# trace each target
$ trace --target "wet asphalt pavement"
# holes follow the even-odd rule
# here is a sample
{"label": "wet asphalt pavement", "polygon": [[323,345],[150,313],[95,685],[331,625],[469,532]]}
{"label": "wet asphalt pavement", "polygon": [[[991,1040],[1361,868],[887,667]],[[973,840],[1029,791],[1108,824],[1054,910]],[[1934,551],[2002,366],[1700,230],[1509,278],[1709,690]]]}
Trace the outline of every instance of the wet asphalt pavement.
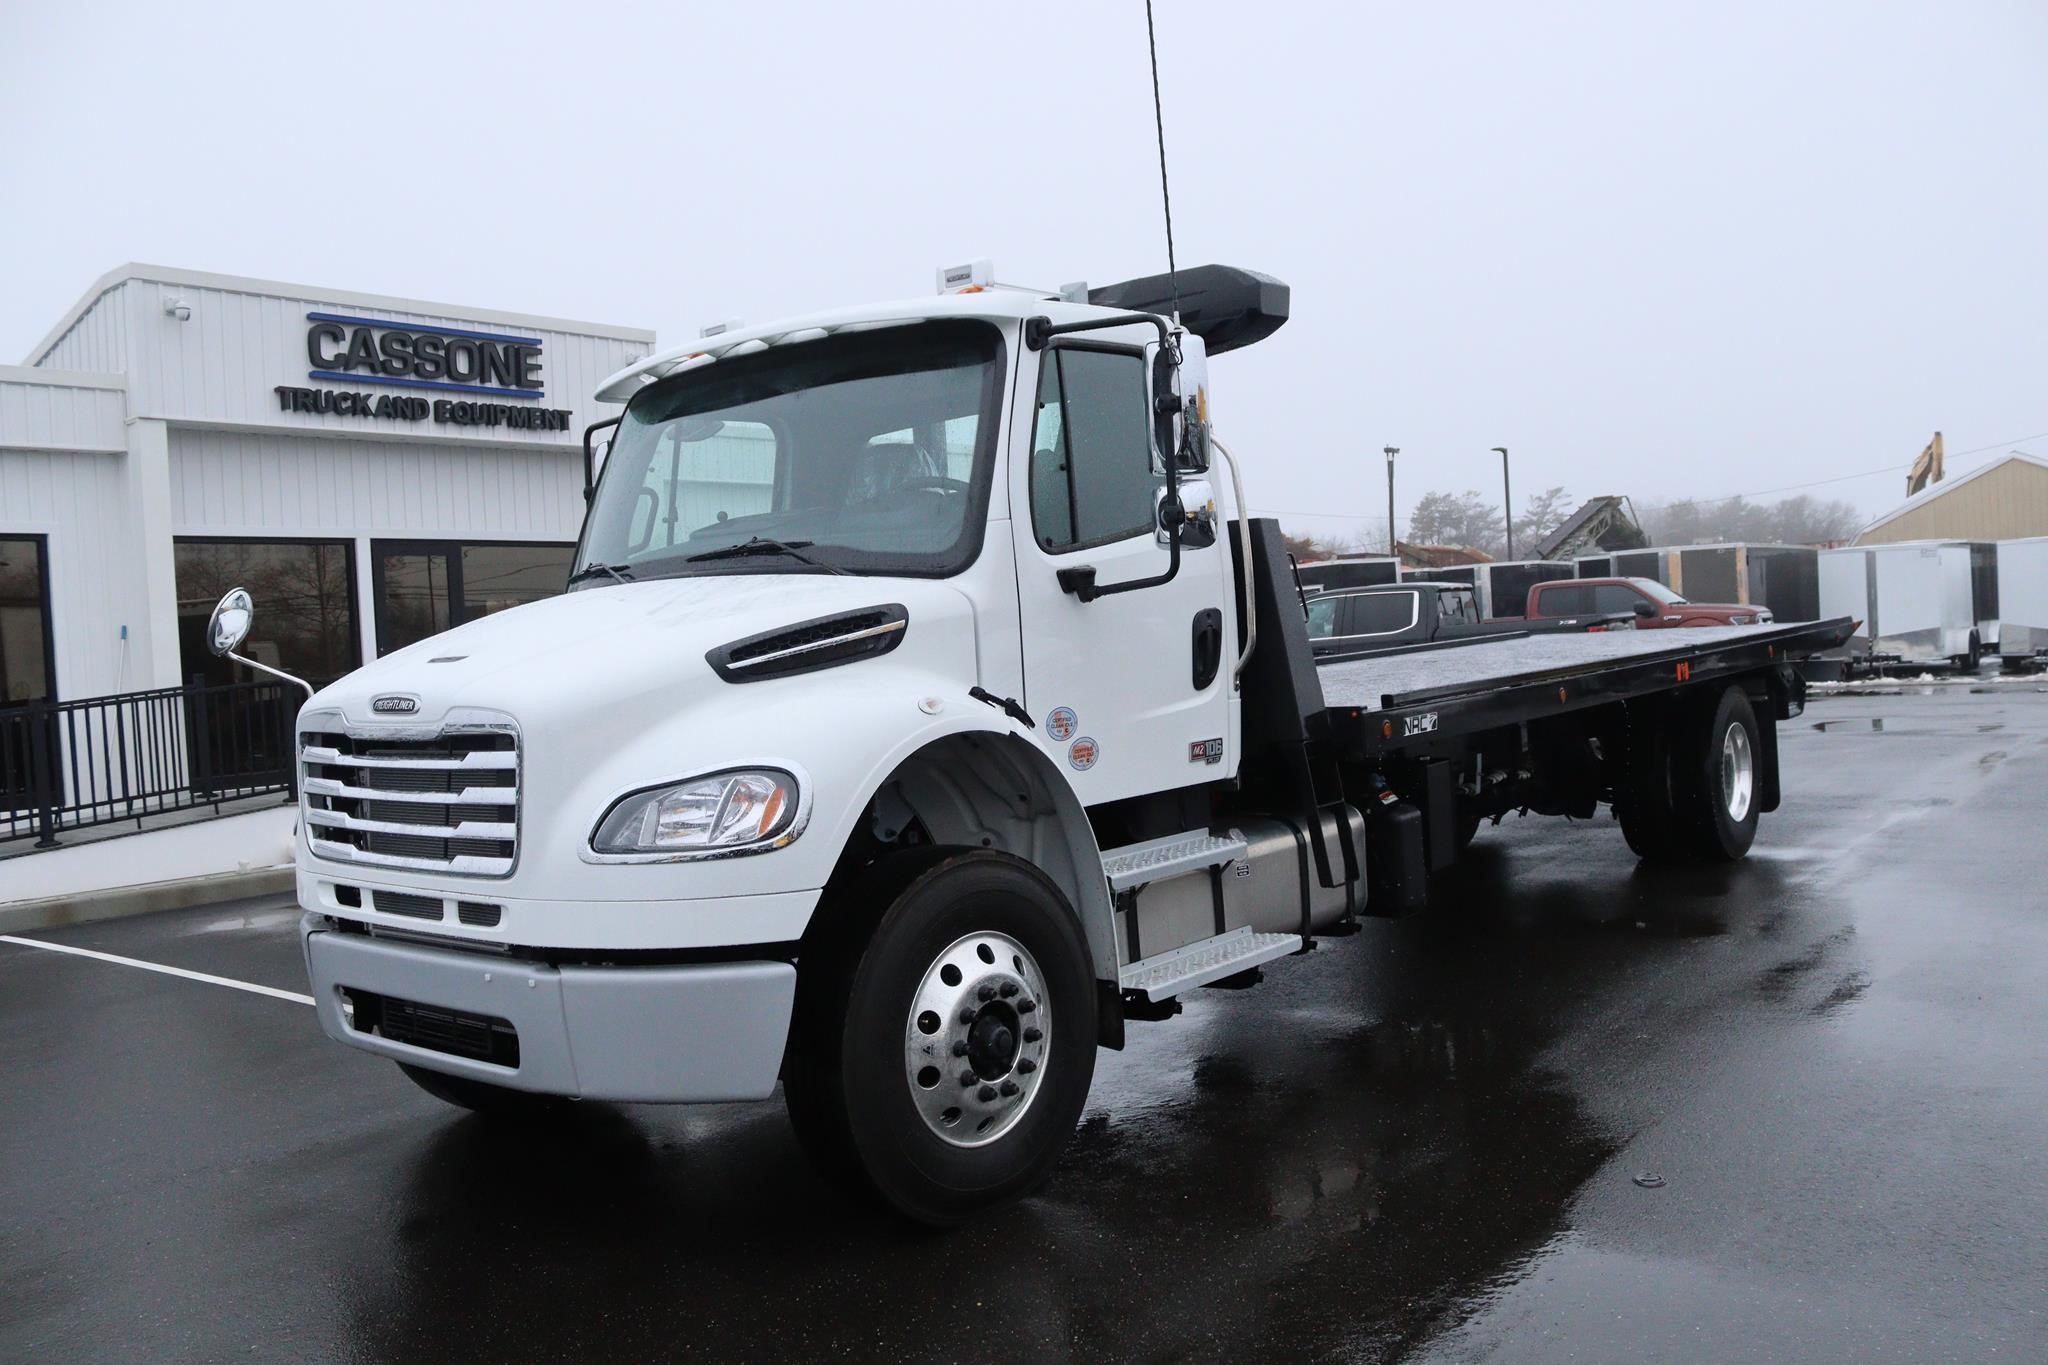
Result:
{"label": "wet asphalt pavement", "polygon": [[[1365,930],[1274,966],[1258,990],[1199,993],[1176,1022],[1134,1025],[1130,1050],[1101,1056],[1088,1117],[1048,1191],[958,1233],[924,1234],[842,1201],[805,1167],[778,1103],[681,1110],[584,1106],[561,1128],[509,1135],[428,1099],[387,1064],[325,1042],[305,1005],[0,942],[0,1360],[601,1358],[1158,1359],[2044,1359],[2048,1347],[2048,692],[2006,687],[1818,700],[1784,731],[1788,797],[1746,864],[1707,873],[1639,870],[1612,822],[1507,821],[1436,894],[1447,912]],[[36,937],[303,992],[290,906],[274,901],[47,931]]]}

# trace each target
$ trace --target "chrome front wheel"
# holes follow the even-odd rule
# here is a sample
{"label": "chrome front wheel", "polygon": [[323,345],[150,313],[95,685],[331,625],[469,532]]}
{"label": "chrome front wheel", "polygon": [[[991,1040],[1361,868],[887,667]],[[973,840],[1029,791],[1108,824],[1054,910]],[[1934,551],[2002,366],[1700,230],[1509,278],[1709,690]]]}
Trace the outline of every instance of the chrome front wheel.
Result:
{"label": "chrome front wheel", "polygon": [[928,966],[913,996],[904,1029],[904,1073],[917,1111],[932,1133],[950,1145],[973,1148],[998,1140],[1021,1120],[1045,1081],[1052,1022],[1049,996],[1040,967],[1024,945],[1005,933],[985,932],[965,935],[951,944]]}

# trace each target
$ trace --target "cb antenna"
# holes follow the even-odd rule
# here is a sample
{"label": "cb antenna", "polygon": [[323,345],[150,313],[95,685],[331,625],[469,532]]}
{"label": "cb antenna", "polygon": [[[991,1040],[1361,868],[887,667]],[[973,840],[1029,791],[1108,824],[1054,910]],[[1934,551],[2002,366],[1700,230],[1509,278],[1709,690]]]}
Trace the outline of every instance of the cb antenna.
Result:
{"label": "cb antenna", "polygon": [[1169,273],[1174,325],[1178,329],[1181,323],[1171,215],[1171,208],[1163,125],[1163,111],[1161,102],[1152,7],[1152,0],[1146,0],[1147,31],[1155,109],[1155,116]]}

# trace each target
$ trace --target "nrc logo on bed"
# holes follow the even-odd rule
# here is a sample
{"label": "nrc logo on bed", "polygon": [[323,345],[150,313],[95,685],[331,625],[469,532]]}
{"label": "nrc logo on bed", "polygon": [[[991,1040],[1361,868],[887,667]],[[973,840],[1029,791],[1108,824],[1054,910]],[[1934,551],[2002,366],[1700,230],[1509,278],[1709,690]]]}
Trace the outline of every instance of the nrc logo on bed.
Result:
{"label": "nrc logo on bed", "polygon": [[418,711],[420,702],[414,697],[398,695],[387,695],[373,698],[369,706],[373,712],[383,714],[412,714]]}

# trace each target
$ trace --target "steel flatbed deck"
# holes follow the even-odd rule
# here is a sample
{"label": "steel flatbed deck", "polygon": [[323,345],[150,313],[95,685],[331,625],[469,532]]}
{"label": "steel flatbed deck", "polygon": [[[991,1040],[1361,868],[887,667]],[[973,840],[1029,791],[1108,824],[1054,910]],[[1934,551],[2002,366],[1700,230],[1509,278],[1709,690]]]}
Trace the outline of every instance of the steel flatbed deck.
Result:
{"label": "steel flatbed deck", "polygon": [[1842,644],[1854,627],[1847,617],[1831,621],[1720,628],[1513,636],[1450,650],[1427,650],[1324,663],[1317,666],[1327,715],[1341,749],[1369,754],[1414,747],[1417,741],[1479,731],[1759,669],[1780,669],[1795,700],[1803,695],[1791,666],[1797,658]]}

